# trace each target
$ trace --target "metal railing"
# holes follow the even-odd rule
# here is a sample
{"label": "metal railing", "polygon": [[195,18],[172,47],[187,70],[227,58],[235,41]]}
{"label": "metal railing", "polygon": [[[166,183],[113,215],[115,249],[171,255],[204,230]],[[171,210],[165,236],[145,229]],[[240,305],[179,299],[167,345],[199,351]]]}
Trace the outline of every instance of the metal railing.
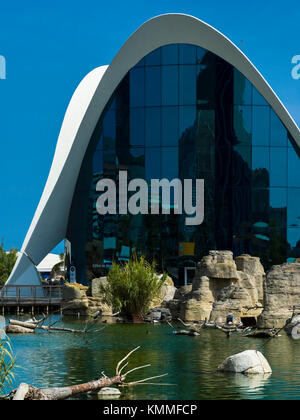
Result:
{"label": "metal railing", "polygon": [[4,306],[7,305],[20,305],[24,304],[37,305],[44,305],[59,304],[62,300],[62,294],[63,286],[59,285],[46,285],[30,286],[24,285],[20,286],[16,285],[8,285],[6,286],[0,287],[0,305]]}

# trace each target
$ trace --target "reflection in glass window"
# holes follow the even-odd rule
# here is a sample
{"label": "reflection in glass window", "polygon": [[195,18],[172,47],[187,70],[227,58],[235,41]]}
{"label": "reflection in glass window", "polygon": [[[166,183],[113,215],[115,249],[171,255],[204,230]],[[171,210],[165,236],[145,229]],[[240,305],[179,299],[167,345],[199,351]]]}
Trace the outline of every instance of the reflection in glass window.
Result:
{"label": "reflection in glass window", "polygon": [[288,149],[288,186],[291,187],[300,187],[300,160],[297,154],[294,149]]}
{"label": "reflection in glass window", "polygon": [[130,145],[133,146],[144,146],[144,108],[134,108],[130,109]]}
{"label": "reflection in glass window", "polygon": [[216,69],[215,56],[207,51],[203,57],[200,64],[197,65],[197,104],[202,107],[207,108],[211,108],[215,102],[216,82]]}
{"label": "reflection in glass window", "polygon": [[253,116],[252,131],[253,145],[262,146],[269,146],[269,131],[270,118],[269,120],[270,111],[269,107],[265,107],[253,106]]}
{"label": "reflection in glass window", "polygon": [[97,150],[94,155],[93,158],[93,174],[103,174],[103,151]]}
{"label": "reflection in glass window", "polygon": [[274,111],[271,108],[270,121],[271,122],[270,129],[270,144],[271,146],[282,147],[287,147],[287,131],[285,127]]}
{"label": "reflection in glass window", "polygon": [[177,146],[178,144],[178,107],[162,107],[162,145],[165,146]]}
{"label": "reflection in glass window", "polygon": [[236,142],[241,145],[251,145],[252,141],[252,107],[246,106],[234,106],[234,127],[236,139]]}
{"label": "reflection in glass window", "polygon": [[140,178],[144,179],[145,177],[145,149],[143,148],[131,148],[130,151],[130,177],[131,179],[136,178]]}
{"label": "reflection in glass window", "polygon": [[287,148],[282,149],[280,148],[276,148],[272,147],[270,150],[270,186],[287,186]]}
{"label": "reflection in glass window", "polygon": [[188,136],[191,139],[195,137],[195,131],[196,111],[196,107],[194,106],[183,106],[179,107],[179,138],[181,139],[184,134]]}
{"label": "reflection in glass window", "polygon": [[253,87],[252,92],[252,101],[253,105],[268,106],[268,104],[267,102],[261,94]]}
{"label": "reflection in glass window", "polygon": [[178,66],[162,66],[162,105],[178,105]]}
{"label": "reflection in glass window", "polygon": [[253,147],[252,152],[252,170],[253,186],[262,188],[265,187],[269,187],[269,183],[270,157],[269,148],[265,147]]}
{"label": "reflection in glass window", "polygon": [[161,48],[157,49],[148,54],[145,58],[145,62],[146,66],[160,65],[161,63]]}
{"label": "reflection in glass window", "polygon": [[175,179],[173,178],[178,178],[178,148],[162,148],[161,155],[161,162],[162,178],[166,178],[170,180]]}
{"label": "reflection in glass window", "polygon": [[288,226],[300,228],[300,189],[290,188],[288,190]]}
{"label": "reflection in glass window", "polygon": [[285,230],[287,222],[287,188],[270,188],[270,226]]}
{"label": "reflection in glass window", "polygon": [[186,44],[180,44],[179,47],[179,64],[195,64],[196,62],[196,47],[192,45]]}
{"label": "reflection in glass window", "polygon": [[196,66],[192,65],[183,65],[179,67],[179,104],[184,105],[191,105],[196,104]]}
{"label": "reflection in glass window", "polygon": [[145,153],[145,175],[146,179],[148,182],[152,179],[160,179],[161,177],[161,149],[159,148],[146,148]]}
{"label": "reflection in glass window", "polygon": [[165,65],[178,64],[178,46],[177,44],[173,44],[171,45],[163,46],[161,49],[162,64]]}
{"label": "reflection in glass window", "polygon": [[161,68],[159,67],[146,67],[145,70],[145,105],[148,106],[160,106],[161,104]]}
{"label": "reflection in glass window", "polygon": [[154,107],[150,108],[146,108],[145,111],[145,135],[146,147],[151,147],[160,146],[161,140],[161,111],[159,107]]}
{"label": "reflection in glass window", "polygon": [[298,228],[289,228],[287,231],[287,241],[291,248],[289,253],[289,257],[291,258],[290,262],[293,262],[295,258],[299,258],[300,256],[300,229]]}
{"label": "reflection in glass window", "polygon": [[235,69],[234,72],[234,104],[237,105],[251,105],[252,103],[252,85],[245,76],[242,75],[239,71]]}
{"label": "reflection in glass window", "polygon": [[109,110],[106,114],[104,119],[103,122],[103,145],[104,149],[110,148],[114,148],[115,146],[116,134],[116,124],[115,111],[113,110]]}
{"label": "reflection in glass window", "polygon": [[143,66],[138,68],[133,68],[130,72],[130,94],[129,92],[130,98],[130,106],[133,107],[139,107],[144,106],[144,102],[145,98],[144,93],[144,70]]}

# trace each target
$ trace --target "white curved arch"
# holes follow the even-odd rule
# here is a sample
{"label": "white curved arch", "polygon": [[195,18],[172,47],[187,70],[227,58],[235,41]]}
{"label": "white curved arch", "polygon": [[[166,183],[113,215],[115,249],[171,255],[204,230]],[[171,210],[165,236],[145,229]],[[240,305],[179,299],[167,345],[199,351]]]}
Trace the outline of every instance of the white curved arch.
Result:
{"label": "white curved arch", "polygon": [[300,148],[300,133],[298,127],[280,100],[262,76],[245,55],[226,37],[214,28],[200,20],[191,16],[182,14],[169,14],[156,17],[143,24],[126,42],[115,57],[109,67],[101,67],[93,71],[85,77],[75,92],[66,113],[59,137],[55,154],[49,176],[41,199],[21,250],[21,254],[8,281],[9,284],[23,284],[22,276],[33,264],[37,265],[53,247],[65,237],[70,208],[81,164],[93,131],[104,108],[116,88],[128,71],[146,55],[157,48],[167,44],[182,43],[196,45],[204,48],[221,57],[240,71],[255,87],[272,107]]}

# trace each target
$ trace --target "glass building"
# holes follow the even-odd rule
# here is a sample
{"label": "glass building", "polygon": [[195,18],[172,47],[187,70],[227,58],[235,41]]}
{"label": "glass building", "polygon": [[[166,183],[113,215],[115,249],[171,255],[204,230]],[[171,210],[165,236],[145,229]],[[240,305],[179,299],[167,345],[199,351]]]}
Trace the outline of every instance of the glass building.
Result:
{"label": "glass building", "polygon": [[[67,255],[67,266],[74,280],[87,285],[91,279],[106,274],[113,261],[121,263],[128,260],[132,255],[144,255],[172,276],[176,285],[185,284],[193,274],[198,261],[211,250],[232,250],[235,256],[245,253],[260,257],[266,269],[275,264],[295,261],[300,255],[300,130],[267,82],[244,54],[227,38],[213,27],[192,16],[181,14],[168,14],[155,17],[144,23],[125,43],[108,66],[98,67],[85,76],[73,94],[62,124],[52,165],[42,196],[25,239],[18,259],[8,281],[8,285],[42,285],[35,268],[56,245],[65,239]],[[153,205],[161,207],[159,214],[123,212],[124,196],[117,197],[123,205],[113,214],[99,215],[99,181],[105,179],[114,180],[118,188],[119,174],[125,171],[129,180],[142,179],[145,185],[144,196],[150,209]],[[204,180],[204,222],[195,226],[186,224],[187,214],[177,214],[177,208],[172,199],[177,194],[171,189],[171,200],[167,207],[160,196],[152,197],[150,183],[152,179],[163,180],[194,180],[191,196],[196,204],[200,195],[196,187],[196,180]]]}
{"label": "glass building", "polygon": [[[76,266],[78,281],[83,283],[105,274],[112,261],[125,261],[132,253],[143,254],[150,260],[154,259],[162,270],[167,270],[180,285],[185,281],[185,268],[192,268],[210,250],[232,250],[236,256],[245,253],[260,257],[265,268],[300,256],[300,175],[299,147],[271,107],[250,82],[233,66],[208,50],[189,44],[172,44],[156,49],[147,55],[127,73],[114,92],[101,115],[90,141],[82,163],[71,208],[66,236],[70,247],[69,263]],[[157,179],[205,179],[205,206],[204,223],[196,226],[185,226],[185,215],[175,215],[171,204],[170,214],[149,215],[99,215],[96,208],[97,197],[96,184],[102,177],[117,181],[120,170],[128,171],[128,178]]]}

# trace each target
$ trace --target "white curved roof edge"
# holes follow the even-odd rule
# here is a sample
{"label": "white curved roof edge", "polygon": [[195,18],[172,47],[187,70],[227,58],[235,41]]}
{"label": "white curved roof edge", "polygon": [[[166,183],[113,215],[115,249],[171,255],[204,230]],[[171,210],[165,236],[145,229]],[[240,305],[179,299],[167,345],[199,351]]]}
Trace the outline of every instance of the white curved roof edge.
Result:
{"label": "white curved roof edge", "polygon": [[255,87],[271,106],[289,131],[300,148],[300,130],[282,103],[263,77],[241,50],[237,47],[225,36],[211,26],[192,16],[183,14],[167,14],[152,18],[142,25],[128,40],[119,51],[111,63],[109,67],[103,66],[94,70],[85,77],[76,90],[67,109],[60,133],[50,173],[39,204],[21,250],[22,255],[18,259],[7,283],[12,284],[22,284],[22,275],[32,261],[36,266],[65,236],[70,208],[81,164],[94,129],[101,114],[114,91],[128,71],[146,55],[157,48],[167,44],[182,43],[196,45],[204,48],[219,56],[237,68]]}

